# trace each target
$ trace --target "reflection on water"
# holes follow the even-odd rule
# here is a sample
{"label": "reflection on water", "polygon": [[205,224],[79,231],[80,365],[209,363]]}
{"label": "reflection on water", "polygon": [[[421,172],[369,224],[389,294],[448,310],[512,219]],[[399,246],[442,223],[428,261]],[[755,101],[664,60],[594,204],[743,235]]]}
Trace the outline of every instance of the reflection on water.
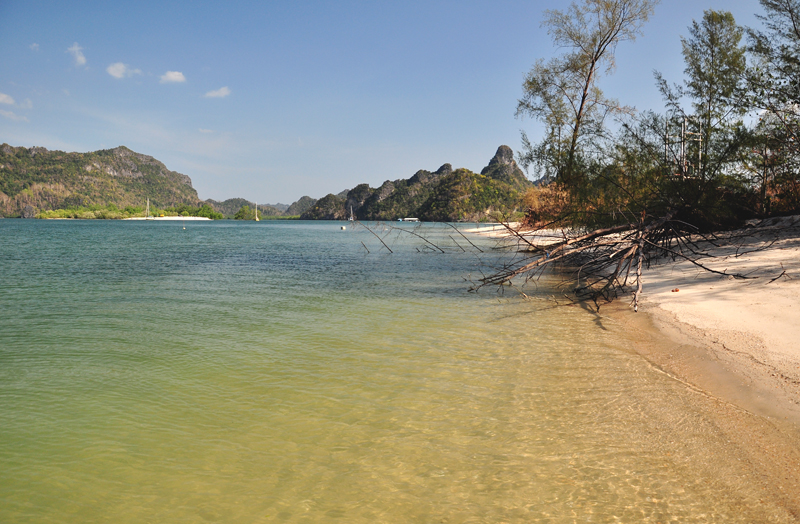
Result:
{"label": "reflection on water", "polygon": [[[546,300],[520,301],[493,293],[469,294],[464,279],[498,255],[448,249],[449,254],[417,253],[418,238],[391,235],[392,256],[363,230],[339,231],[339,223],[263,222],[177,225],[162,223],[5,221],[0,224],[0,260],[4,286],[0,300],[0,521],[5,522],[557,522],[752,522],[778,510],[758,508],[756,494],[737,484],[734,471],[697,458],[715,444],[713,428],[694,410],[691,393],[622,348],[615,330],[578,308],[548,308]],[[438,228],[427,233],[445,240],[451,235]]]}

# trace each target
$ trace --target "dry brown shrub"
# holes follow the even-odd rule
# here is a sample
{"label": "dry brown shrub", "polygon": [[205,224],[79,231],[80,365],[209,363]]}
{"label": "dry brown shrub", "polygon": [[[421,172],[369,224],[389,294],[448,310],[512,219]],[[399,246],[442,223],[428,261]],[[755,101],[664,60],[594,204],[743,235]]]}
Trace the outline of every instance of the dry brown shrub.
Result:
{"label": "dry brown shrub", "polygon": [[563,215],[567,205],[568,197],[567,192],[559,188],[554,184],[550,184],[543,186],[536,186],[528,189],[522,199],[522,205],[525,210],[524,226],[531,228],[540,227],[549,223]]}

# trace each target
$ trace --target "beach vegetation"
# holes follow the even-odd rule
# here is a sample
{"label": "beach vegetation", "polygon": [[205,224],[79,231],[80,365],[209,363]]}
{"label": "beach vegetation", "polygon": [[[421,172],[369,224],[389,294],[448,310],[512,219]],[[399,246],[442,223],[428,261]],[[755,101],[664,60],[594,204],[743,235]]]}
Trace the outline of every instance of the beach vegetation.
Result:
{"label": "beach vegetation", "polygon": [[[515,277],[536,278],[549,266],[570,270],[572,290],[578,297],[609,300],[633,289],[632,302],[636,310],[642,290],[642,270],[661,258],[684,259],[707,271],[703,242],[717,242],[747,221],[800,212],[800,180],[797,130],[800,117],[800,3],[796,0],[761,0],[763,30],[742,29],[729,12],[709,10],[689,26],[688,36],[681,39],[685,69],[683,82],[671,83],[657,72],[655,81],[664,98],[664,111],[635,112],[605,98],[597,85],[598,73],[611,71],[616,43],[635,38],[652,9],[652,4],[638,4],[640,16],[631,18],[626,29],[608,33],[621,36],[605,50],[595,44],[603,41],[602,30],[628,3],[619,1],[582,1],[574,2],[566,12],[545,12],[545,24],[556,46],[567,51],[551,62],[537,61],[523,84],[517,115],[534,117],[542,124],[544,139],[534,145],[523,132],[520,164],[533,171],[539,186],[526,192],[522,200],[526,212],[525,229],[514,231],[526,256],[518,257],[478,285],[510,283]],[[540,229],[559,229],[563,239],[543,245],[530,240]],[[613,113],[615,125],[608,123]]]}
{"label": "beach vegetation", "polygon": [[[115,203],[104,205],[74,206],[66,208],[47,210],[37,213],[35,218],[48,219],[121,219],[145,217],[145,208],[141,206],[127,206],[123,209],[119,209]],[[177,206],[172,206],[161,209],[151,205],[150,216],[173,216],[204,217],[212,219],[220,219],[224,218],[222,214],[215,211],[207,204],[197,207],[182,204]]]}
{"label": "beach vegetation", "polygon": [[234,220],[255,220],[255,209],[251,209],[249,205],[243,205],[237,212],[234,216]]}
{"label": "beach vegetation", "polygon": [[522,166],[536,165],[546,179],[556,179],[568,187],[580,187],[585,173],[584,166],[592,159],[590,143],[604,134],[606,119],[632,110],[605,96],[599,85],[600,76],[614,71],[615,63],[615,51],[620,42],[633,40],[641,33],[642,27],[652,13],[658,0],[583,0],[571,4],[566,11],[546,10],[542,25],[551,36],[555,46],[566,52],[548,61],[539,59],[527,75],[523,84],[523,95],[517,106],[517,116],[531,116],[545,125],[544,138],[537,144],[532,144],[523,131],[523,150],[520,157]]}

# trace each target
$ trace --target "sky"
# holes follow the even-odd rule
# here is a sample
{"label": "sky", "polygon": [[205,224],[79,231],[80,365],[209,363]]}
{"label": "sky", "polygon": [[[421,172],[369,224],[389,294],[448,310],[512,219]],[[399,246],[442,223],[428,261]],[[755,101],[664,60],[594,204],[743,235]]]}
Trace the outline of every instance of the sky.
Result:
{"label": "sky", "polygon": [[[383,181],[409,177],[420,169],[435,170],[445,163],[479,172],[502,144],[519,149],[521,129],[535,138],[542,128],[536,121],[514,117],[524,77],[536,60],[558,54],[541,22],[545,9],[566,9],[567,2],[538,0],[422,1],[236,1],[84,1],[0,0],[0,144],[81,152],[124,146],[162,161],[170,169],[190,176],[201,199],[243,198],[261,203],[290,203],[305,195],[317,198],[365,183],[377,188]],[[730,10],[740,25],[759,27],[757,0],[662,0],[638,40],[618,45],[616,71],[599,82],[606,95],[641,110],[664,108],[652,76],[657,69],[671,82],[683,81],[681,41],[693,19],[700,20],[705,9]]]}

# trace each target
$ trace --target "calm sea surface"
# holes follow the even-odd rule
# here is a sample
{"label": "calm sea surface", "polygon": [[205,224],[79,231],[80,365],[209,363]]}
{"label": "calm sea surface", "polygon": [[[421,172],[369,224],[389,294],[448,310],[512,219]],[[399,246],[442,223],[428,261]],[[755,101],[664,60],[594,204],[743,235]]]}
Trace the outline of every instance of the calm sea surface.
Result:
{"label": "calm sea surface", "polygon": [[[578,307],[549,308],[543,299],[525,301],[490,290],[468,294],[468,280],[501,260],[499,252],[479,254],[455,232],[443,226],[414,230],[448,247],[443,255],[413,235],[395,232],[386,236],[392,255],[369,232],[336,223],[276,222],[163,222],[0,220],[0,523],[341,522],[354,523],[509,522],[749,522],[762,516],[751,512],[751,495],[695,458],[703,449],[704,422],[691,411],[691,391],[655,370],[621,343],[611,327]],[[488,249],[489,240],[471,239]]]}

